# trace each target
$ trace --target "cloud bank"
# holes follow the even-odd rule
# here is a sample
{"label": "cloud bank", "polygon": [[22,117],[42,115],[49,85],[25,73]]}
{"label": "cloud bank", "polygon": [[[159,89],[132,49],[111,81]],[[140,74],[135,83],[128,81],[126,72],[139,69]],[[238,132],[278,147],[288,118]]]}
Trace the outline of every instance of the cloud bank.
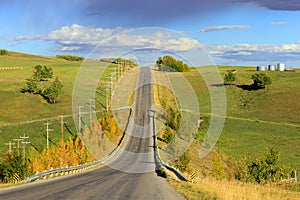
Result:
{"label": "cloud bank", "polygon": [[219,31],[223,30],[238,29],[248,29],[251,27],[247,25],[227,25],[223,26],[214,26],[206,27],[198,31],[201,32],[206,32]]}
{"label": "cloud bank", "polygon": [[272,45],[268,44],[241,44],[228,46],[206,45],[205,46],[208,50],[209,54],[214,57],[219,57],[224,59],[240,61],[256,61],[265,62],[270,61],[277,62],[282,61],[299,60],[300,52],[300,42],[293,44]]}
{"label": "cloud bank", "polygon": [[70,26],[64,26],[57,30],[55,30],[46,35],[41,35],[19,36],[14,38],[15,41],[20,42],[28,40],[36,40],[53,41],[60,46],[56,49],[59,51],[89,52],[95,47],[99,45],[103,48],[145,48],[164,49],[170,51],[181,52],[190,50],[199,46],[198,41],[182,36],[178,37],[174,37],[171,35],[162,33],[159,29],[152,33],[143,32],[141,28],[140,34],[132,34],[130,31],[134,29],[127,29],[119,27],[113,29],[107,28],[106,29],[97,27],[90,27],[74,24]]}

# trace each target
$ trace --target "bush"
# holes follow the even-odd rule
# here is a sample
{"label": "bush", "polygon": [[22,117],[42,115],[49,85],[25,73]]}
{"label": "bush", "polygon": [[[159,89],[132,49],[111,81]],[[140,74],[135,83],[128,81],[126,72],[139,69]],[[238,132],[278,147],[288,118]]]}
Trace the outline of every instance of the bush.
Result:
{"label": "bush", "polygon": [[271,84],[271,79],[264,73],[255,73],[257,74],[253,74],[251,77],[253,81],[253,86],[256,88],[265,88],[266,86]]}
{"label": "bush", "polygon": [[230,72],[229,72],[225,75],[224,80],[224,84],[227,85],[232,85],[236,80],[236,76],[234,73]]}
{"label": "bush", "polygon": [[162,138],[164,141],[164,142],[168,144],[171,140],[172,142],[173,137],[174,139],[174,133],[173,135],[169,127],[167,126],[164,133]]}
{"label": "bush", "polygon": [[265,154],[266,155],[262,158],[255,159],[254,161],[247,161],[244,159],[239,165],[239,167],[236,173],[236,178],[239,180],[248,182],[249,181],[256,182],[262,184],[263,184],[269,181],[273,181],[280,180],[281,177],[288,173],[290,173],[293,171],[288,167],[284,166],[280,166],[278,165],[279,157],[279,151],[278,151],[273,148],[267,148]]}
{"label": "bush", "polygon": [[167,174],[165,169],[162,167],[161,167],[157,170],[156,171],[157,175],[163,177],[163,178],[167,178]]}
{"label": "bush", "polygon": [[182,172],[185,172],[187,169],[188,165],[190,161],[190,159],[186,151],[185,153],[181,155],[178,159],[173,162],[172,165],[174,166]]}

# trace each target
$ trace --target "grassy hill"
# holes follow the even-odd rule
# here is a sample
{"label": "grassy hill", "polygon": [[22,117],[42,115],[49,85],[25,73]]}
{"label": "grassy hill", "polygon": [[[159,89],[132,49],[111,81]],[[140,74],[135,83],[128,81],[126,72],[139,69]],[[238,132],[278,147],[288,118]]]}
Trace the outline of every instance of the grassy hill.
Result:
{"label": "grassy hill", "polygon": [[[218,67],[223,76],[228,70],[236,69],[237,80],[236,85],[226,86],[227,104],[227,114],[225,126],[220,138],[217,144],[217,148],[221,150],[227,156],[231,156],[235,159],[239,159],[243,154],[255,158],[263,154],[266,147],[274,147],[281,152],[281,162],[300,169],[300,146],[298,145],[300,141],[300,102],[298,99],[300,95],[299,84],[300,86],[300,71],[290,72],[266,72],[271,78],[273,83],[267,89],[250,91],[243,89],[242,85],[248,85],[252,83],[251,76],[254,72],[254,67]],[[69,130],[68,134],[72,135],[75,130],[71,116],[72,94],[73,84],[81,62],[74,62],[58,59],[54,57],[48,57],[31,55],[13,52],[9,52],[8,56],[0,56],[0,67],[13,67],[17,66],[23,68],[16,70],[0,70],[0,143],[0,153],[7,151],[8,147],[3,144],[22,134],[30,135],[36,146],[43,146],[45,141],[45,127],[44,123],[48,117],[48,121],[52,122],[51,128],[53,128],[52,137],[54,145],[59,140],[60,134],[60,127],[58,115],[67,115],[68,126]],[[38,65],[45,65],[54,69],[54,73],[62,82],[64,86],[62,91],[58,99],[58,104],[49,104],[40,96],[20,92],[20,89],[24,86],[26,79],[32,75],[32,67]],[[196,92],[200,103],[200,107],[201,113],[208,118],[210,114],[210,97],[206,86],[203,80],[199,80],[195,70],[191,70],[191,72],[183,72],[184,76],[188,79]],[[196,152],[191,154],[197,155],[197,148],[199,144],[195,144],[194,148]],[[196,168],[198,160],[191,164]],[[18,124],[21,122],[29,122],[24,124]],[[38,121],[31,122],[33,119]]]}
{"label": "grassy hill", "polygon": [[[255,73],[255,67],[218,67],[223,77],[228,70],[237,69],[236,76],[237,78],[236,85],[229,85],[225,87],[227,99],[227,113],[225,125],[217,144],[217,147],[228,156],[232,156],[235,159],[240,159],[244,154],[251,158],[256,158],[263,155],[266,147],[274,147],[281,152],[281,163],[287,164],[300,170],[300,146],[298,145],[300,141],[300,103],[299,99],[300,95],[299,84],[300,86],[300,70],[297,69],[295,72],[264,72],[272,79],[272,84],[265,89],[257,90],[246,90],[243,86],[252,84],[251,75]],[[197,93],[200,104],[200,109],[203,115],[209,117],[210,113],[210,108],[209,95],[205,82],[197,80],[197,76],[193,75],[196,71],[183,74],[190,82]]]}
{"label": "grassy hill", "polygon": [[[47,121],[51,123],[49,128],[54,130],[50,132],[50,145],[58,145],[60,138],[60,120],[59,115],[66,115],[65,121],[67,122],[65,126],[66,131],[65,136],[66,140],[76,134],[74,123],[72,116],[72,100],[73,84],[80,66],[82,62],[67,61],[62,59],[58,59],[54,57],[47,57],[13,52],[9,52],[8,55],[0,56],[0,100],[0,155],[8,151],[8,146],[4,145],[15,138],[19,138],[19,136],[25,134],[30,137],[31,145],[40,151],[45,148],[46,142],[46,132],[44,123]],[[26,80],[32,76],[33,67],[37,65],[47,66],[53,68],[54,76],[58,76],[63,85],[63,87],[58,97],[58,102],[55,104],[49,104],[42,96],[26,93],[21,93],[20,90],[24,87]],[[107,76],[113,69],[109,68],[102,76]],[[96,62],[100,65],[106,66],[108,64],[95,61],[85,61],[88,62]],[[96,104],[97,109],[102,109],[100,105]],[[19,67],[13,71],[12,67]],[[106,102],[103,98],[102,102]]]}
{"label": "grassy hill", "polygon": [[[227,112],[225,124],[221,135],[214,150],[203,159],[199,159],[199,150],[201,146],[201,141],[207,133],[201,129],[201,136],[200,140],[195,140],[191,145],[187,153],[190,159],[185,176],[189,178],[192,173],[196,172],[196,184],[177,182],[171,179],[169,181],[171,185],[188,199],[295,199],[299,198],[299,184],[281,183],[266,185],[259,185],[251,183],[242,183],[238,181],[230,180],[217,181],[211,177],[213,172],[212,160],[220,151],[223,156],[223,162],[227,164],[230,157],[239,162],[245,155],[249,160],[253,160],[263,157],[266,149],[272,147],[280,151],[280,165],[290,166],[299,172],[300,166],[300,103],[298,99],[300,95],[299,87],[300,83],[300,70],[296,69],[295,72],[265,72],[271,79],[273,83],[265,89],[257,90],[248,90],[248,86],[252,84],[251,75],[257,73],[254,67],[218,67],[223,78],[229,70],[237,70],[236,74],[237,78],[235,85],[231,85],[225,86],[227,102]],[[197,95],[201,113],[207,123],[211,114],[210,104],[210,96],[206,84],[198,75],[196,69],[183,74],[193,87]],[[172,97],[164,97],[169,100]],[[207,125],[203,124],[202,129]],[[209,69],[203,68],[204,71]]]}

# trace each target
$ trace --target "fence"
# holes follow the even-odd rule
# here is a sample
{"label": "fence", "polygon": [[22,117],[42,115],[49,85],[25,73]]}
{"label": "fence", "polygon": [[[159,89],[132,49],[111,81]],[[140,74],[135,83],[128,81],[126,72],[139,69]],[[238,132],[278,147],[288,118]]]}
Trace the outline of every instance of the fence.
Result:
{"label": "fence", "polygon": [[283,179],[281,176],[281,181],[283,181],[288,182],[293,181],[297,182],[297,171],[294,171],[294,178],[290,177],[289,178],[289,174],[287,174],[287,179]]}

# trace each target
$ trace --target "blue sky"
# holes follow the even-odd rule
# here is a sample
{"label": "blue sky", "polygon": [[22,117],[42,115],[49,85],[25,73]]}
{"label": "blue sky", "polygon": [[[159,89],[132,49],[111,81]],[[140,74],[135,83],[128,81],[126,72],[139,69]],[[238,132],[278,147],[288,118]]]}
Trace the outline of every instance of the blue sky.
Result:
{"label": "blue sky", "polygon": [[[100,0],[96,1],[76,0],[62,0],[58,1],[42,0],[29,0],[25,1],[11,0],[2,0],[0,10],[0,48],[28,53],[46,55],[53,55],[65,53],[86,56],[98,43],[107,45],[106,39],[125,30],[146,27],[158,27],[171,29],[181,32],[194,41],[195,40],[205,48],[216,64],[237,65],[252,65],[284,62],[291,66],[300,67],[300,2],[296,0],[222,0],[201,1],[189,0],[184,1],[168,0]],[[148,45],[154,37],[150,35],[144,37],[139,42],[135,41],[130,44],[124,40],[129,37],[113,41],[114,45],[122,48],[122,45],[142,45],[141,41]],[[176,51],[183,51],[187,48],[172,49]],[[194,47],[183,43],[177,43],[180,45]],[[180,42],[190,42],[185,39]]]}

